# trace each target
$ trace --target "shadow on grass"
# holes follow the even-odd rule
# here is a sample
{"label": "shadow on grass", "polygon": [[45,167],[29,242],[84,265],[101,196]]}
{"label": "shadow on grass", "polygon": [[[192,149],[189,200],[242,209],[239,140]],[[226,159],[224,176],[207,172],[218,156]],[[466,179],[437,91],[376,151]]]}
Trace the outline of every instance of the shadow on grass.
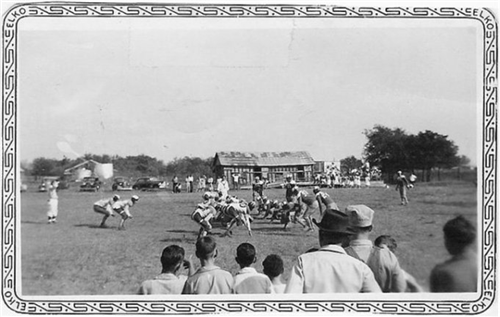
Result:
{"label": "shadow on grass", "polygon": [[293,231],[289,228],[286,229],[273,227],[271,228],[252,228],[252,232],[254,232],[257,234],[261,235],[282,236],[297,236],[298,234],[299,233]]}
{"label": "shadow on grass", "polygon": [[46,225],[47,223],[47,221],[21,221],[21,224],[41,224]]}
{"label": "shadow on grass", "polygon": [[115,227],[109,227],[111,226],[105,227],[101,227],[100,225],[96,224],[78,224],[73,226],[78,227],[85,227],[95,229],[118,229]]}
{"label": "shadow on grass", "polygon": [[182,230],[174,229],[172,230],[166,230],[166,232],[171,233],[185,233],[196,234],[197,236],[198,232],[199,231],[186,230]]}

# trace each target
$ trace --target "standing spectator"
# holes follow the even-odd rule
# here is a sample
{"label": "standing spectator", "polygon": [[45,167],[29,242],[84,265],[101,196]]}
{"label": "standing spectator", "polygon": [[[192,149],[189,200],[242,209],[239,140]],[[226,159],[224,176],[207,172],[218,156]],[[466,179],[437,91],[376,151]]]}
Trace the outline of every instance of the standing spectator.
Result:
{"label": "standing spectator", "polygon": [[204,175],[200,177],[198,183],[198,187],[197,191],[205,191],[206,189],[206,176]]}
{"label": "standing spectator", "polygon": [[213,185],[214,181],[213,177],[209,177],[207,180],[208,188],[209,191],[214,191],[214,189]]}
{"label": "standing spectator", "polygon": [[320,213],[320,216],[324,215],[323,214],[323,205],[325,205],[324,209],[326,210],[327,209],[340,210],[337,205],[328,193],[322,192],[319,186],[315,186],[313,190],[313,192],[316,196],[316,200],[317,200]]}
{"label": "standing spectator", "polygon": [[257,260],[255,247],[249,243],[243,243],[238,246],[236,260],[240,267],[240,271],[238,271],[234,278],[233,292],[236,294],[255,294],[264,293],[266,294],[273,293],[273,289],[271,281],[265,274],[259,273],[252,266]]}
{"label": "standing spectator", "polygon": [[240,178],[240,174],[238,173],[234,173],[232,174],[233,182],[233,190],[239,190],[240,188],[239,180]]}
{"label": "standing spectator", "polygon": [[225,175],[224,177],[223,175],[222,179],[218,179],[217,191],[218,191],[220,195],[223,200],[227,197],[229,190],[229,184]]}
{"label": "standing spectator", "polygon": [[178,178],[175,174],[174,177],[172,179],[172,187],[173,185],[172,189],[173,193],[177,193],[179,180],[178,179]]}
{"label": "standing spectator", "polygon": [[284,266],[282,258],[279,255],[273,254],[267,256],[263,262],[263,270],[264,274],[268,276],[271,281],[273,288],[274,293],[280,294],[285,292],[286,284],[282,282],[282,275],[284,271]]}
{"label": "standing spectator", "polygon": [[47,210],[48,222],[50,224],[54,224],[57,222],[58,210],[58,197],[57,190],[59,185],[59,181],[57,180],[52,180],[49,186],[47,186],[48,188],[48,197],[49,195],[48,204],[48,212]]}
{"label": "standing spectator", "polygon": [[[397,247],[397,244],[395,239],[389,235],[381,235],[375,239],[374,244],[375,246],[389,249],[394,255]],[[418,283],[414,277],[403,269],[401,269],[406,281],[406,292],[424,292],[424,290]]]}
{"label": "standing spectator", "polygon": [[399,190],[400,197],[401,201],[401,205],[407,205],[408,203],[407,194],[408,182],[406,178],[402,173],[401,171],[397,171],[398,175],[396,181],[396,190]]}
{"label": "standing spectator", "polygon": [[122,218],[119,225],[118,229],[121,230],[125,230],[125,228],[124,224],[127,219],[131,219],[133,218],[129,210],[129,208],[135,205],[135,204],[139,199],[138,195],[133,195],[130,200],[121,200],[117,201],[113,204],[112,209],[116,212],[121,215]]}
{"label": "standing spectator", "polygon": [[113,204],[120,199],[120,196],[115,194],[113,197],[105,199],[100,200],[94,203],[93,210],[98,213],[100,213],[104,215],[102,221],[100,225],[101,228],[105,228],[107,227],[105,223],[109,216],[113,216],[114,218],[114,215],[112,207]]}
{"label": "standing spectator", "polygon": [[185,180],[186,186],[186,191],[188,194],[191,190],[191,185],[189,176],[190,175],[186,176]]}
{"label": "standing spectator", "polygon": [[355,232],[351,239],[349,246],[345,248],[346,253],[368,265],[374,274],[376,280],[383,292],[405,292],[406,288],[406,281],[403,273],[400,267],[399,262],[395,255],[389,249],[377,247],[373,245],[369,237],[373,228],[372,224],[374,212],[372,209],[364,205],[354,205],[346,207],[346,212],[349,218],[349,222],[351,227]]}
{"label": "standing spectator", "polygon": [[289,280],[284,293],[347,293],[370,292],[381,292],[380,288],[377,283],[370,268],[364,263],[346,254],[342,246],[350,235],[354,233],[349,227],[349,221],[347,215],[339,211],[327,209],[320,223],[317,223],[314,218],[313,223],[319,227],[319,239],[320,249],[316,251],[303,254],[298,257],[297,263],[293,266]]}
{"label": "standing spectator", "polygon": [[447,222],[443,228],[445,247],[452,257],[448,260],[435,266],[430,277],[430,284],[431,292],[476,292],[478,285],[478,271],[476,247],[476,230],[470,222],[461,215]]}
{"label": "standing spectator", "polygon": [[189,192],[192,193],[193,191],[194,182],[194,178],[192,174],[191,173],[188,177],[189,185]]}
{"label": "standing spectator", "polygon": [[163,249],[161,257],[162,270],[160,275],[151,280],[147,280],[142,283],[139,289],[139,294],[142,295],[169,294],[181,294],[185,283],[187,279],[187,276],[180,274],[183,268],[188,269],[188,276],[192,275],[194,272],[194,268],[192,262],[185,259],[185,252],[182,247],[175,245],[171,245]]}
{"label": "standing spectator", "polygon": [[231,294],[234,281],[232,275],[228,272],[215,265],[215,260],[217,256],[217,250],[215,238],[208,236],[206,236],[199,239],[196,243],[196,256],[200,259],[201,266],[194,274],[187,279],[183,289],[182,294]]}

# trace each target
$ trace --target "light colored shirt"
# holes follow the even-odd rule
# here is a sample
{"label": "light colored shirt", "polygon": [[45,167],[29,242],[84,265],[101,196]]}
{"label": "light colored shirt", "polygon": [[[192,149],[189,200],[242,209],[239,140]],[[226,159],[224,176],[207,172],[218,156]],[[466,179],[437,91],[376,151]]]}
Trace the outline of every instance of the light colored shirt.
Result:
{"label": "light colored shirt", "polygon": [[172,273],[163,273],[153,279],[144,281],[141,285],[138,293],[142,295],[163,294],[181,294],[185,283],[188,277],[184,275],[177,276]]}
{"label": "light colored shirt", "polygon": [[235,275],[234,280],[233,292],[236,294],[257,294],[261,293],[268,294],[274,292],[272,284],[270,280],[265,274],[259,273],[252,266],[243,268]]}
{"label": "light colored shirt", "polygon": [[346,252],[354,257],[358,256],[360,260],[367,264],[374,274],[376,280],[383,292],[405,292],[406,288],[406,282],[405,277],[401,269],[397,258],[389,249],[385,248],[374,247],[370,240],[362,240],[359,239],[351,241],[349,247],[346,248]]}
{"label": "light colored shirt", "polygon": [[183,289],[182,294],[231,294],[234,281],[232,275],[228,272],[216,266],[208,266],[199,268],[192,276],[187,279]]}
{"label": "light colored shirt", "polygon": [[131,215],[129,209],[130,207],[134,205],[135,204],[131,201],[133,200],[118,200],[120,201],[116,201],[112,206],[112,209],[120,214],[125,213],[126,215],[130,217]]}
{"label": "light colored shirt", "polygon": [[58,199],[57,188],[57,186],[52,185],[51,183],[48,188],[50,189],[48,191],[49,199]]}
{"label": "light colored shirt", "polygon": [[350,293],[381,292],[372,272],[368,266],[362,262],[348,255],[341,246],[335,245],[325,245],[317,251],[303,254],[298,257],[297,263],[293,266],[289,280],[284,293]]}

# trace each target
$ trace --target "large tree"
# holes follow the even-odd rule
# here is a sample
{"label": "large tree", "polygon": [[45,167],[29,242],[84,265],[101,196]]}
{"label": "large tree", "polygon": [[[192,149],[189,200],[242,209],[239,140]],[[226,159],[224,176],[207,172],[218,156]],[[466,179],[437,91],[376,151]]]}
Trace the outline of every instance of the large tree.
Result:
{"label": "large tree", "polygon": [[432,169],[437,168],[439,173],[440,168],[451,168],[460,164],[460,158],[457,154],[458,152],[458,148],[453,141],[448,140],[448,136],[439,134],[432,131],[426,130],[425,132],[421,132],[412,138],[411,148],[409,151],[412,155],[412,162],[415,168],[425,171],[426,180],[429,181],[430,179]]}
{"label": "large tree", "polygon": [[409,156],[406,150],[406,145],[408,140],[408,136],[405,131],[399,128],[393,129],[379,125],[375,125],[373,129],[364,131],[365,136],[367,137],[368,141],[364,148],[364,154],[365,160],[369,162],[371,166],[378,166],[387,178],[398,170],[407,169],[410,163]]}
{"label": "large tree", "polygon": [[359,168],[363,165],[362,161],[354,156],[350,156],[340,160],[340,164],[342,172],[349,173],[351,170],[356,169],[361,169]]}

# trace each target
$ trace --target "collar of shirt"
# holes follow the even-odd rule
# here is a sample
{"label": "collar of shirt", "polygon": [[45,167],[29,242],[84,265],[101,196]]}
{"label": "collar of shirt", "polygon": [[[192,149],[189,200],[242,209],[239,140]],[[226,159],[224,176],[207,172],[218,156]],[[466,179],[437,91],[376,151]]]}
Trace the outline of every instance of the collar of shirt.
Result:
{"label": "collar of shirt", "polygon": [[357,239],[355,240],[351,240],[349,246],[354,247],[372,247],[373,245],[372,241],[371,240],[363,239]]}
{"label": "collar of shirt", "polygon": [[220,268],[220,267],[213,265],[209,266],[204,266],[199,268],[196,273],[202,273],[212,271],[221,269]]}
{"label": "collar of shirt", "polygon": [[244,267],[246,268],[242,268],[239,272],[238,270],[237,274],[246,274],[250,273],[255,274],[257,273],[256,269],[252,267]]}
{"label": "collar of shirt", "polygon": [[333,252],[337,253],[346,254],[345,250],[340,246],[339,245],[335,245],[329,244],[331,245],[325,245],[321,247],[318,251],[326,251]]}
{"label": "collar of shirt", "polygon": [[163,273],[155,277],[155,280],[177,280],[178,278],[175,274],[171,273]]}

